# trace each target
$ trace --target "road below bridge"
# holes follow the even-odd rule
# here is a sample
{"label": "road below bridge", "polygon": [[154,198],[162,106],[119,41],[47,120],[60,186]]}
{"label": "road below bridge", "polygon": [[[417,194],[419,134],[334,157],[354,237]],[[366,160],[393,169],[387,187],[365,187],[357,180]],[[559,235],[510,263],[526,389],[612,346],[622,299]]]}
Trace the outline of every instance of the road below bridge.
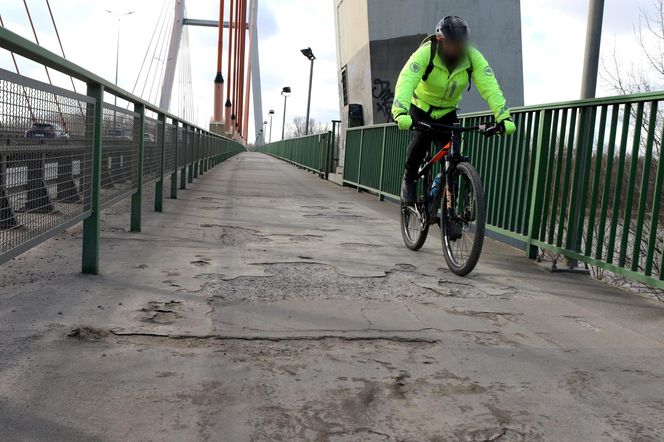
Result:
{"label": "road below bridge", "polygon": [[112,208],[104,214],[102,277],[80,275],[80,229],[73,229],[0,268],[0,436],[2,440],[342,441],[664,440],[664,306],[577,276],[553,275],[537,268],[518,251],[489,239],[477,270],[464,280],[446,270],[435,228],[425,248],[416,254],[401,243],[397,206],[347,188],[341,188],[266,155],[246,152],[215,168],[175,199],[166,201],[164,214],[145,212],[143,234],[128,233],[127,204]]}

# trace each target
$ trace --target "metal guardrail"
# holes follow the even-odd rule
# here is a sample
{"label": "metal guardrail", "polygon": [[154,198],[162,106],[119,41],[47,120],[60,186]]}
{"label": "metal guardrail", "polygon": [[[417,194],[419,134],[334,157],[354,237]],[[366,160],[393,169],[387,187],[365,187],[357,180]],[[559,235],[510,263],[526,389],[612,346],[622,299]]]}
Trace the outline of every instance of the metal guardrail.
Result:
{"label": "metal guardrail", "polygon": [[265,153],[326,177],[332,171],[334,150],[332,132],[325,133],[312,135],[275,142],[259,147],[256,151]]}
{"label": "metal guardrail", "polygon": [[[530,258],[535,258],[540,249],[549,250],[565,256],[658,288],[664,288],[664,208],[662,202],[664,187],[664,164],[662,160],[663,92],[519,108],[512,111],[519,131],[513,136],[487,139],[475,133],[465,136],[464,150],[480,173],[486,190],[488,211],[487,228],[524,245]],[[398,131],[394,124],[348,129],[346,140],[344,184],[398,199],[409,133]],[[489,112],[462,115],[462,124],[473,125],[491,118]]]}
{"label": "metal guardrail", "polygon": [[[154,182],[155,202],[154,210],[163,211],[164,181],[170,174],[170,198],[177,198],[178,191],[217,164],[246,149],[240,144],[206,131],[179,118],[13,33],[0,26],[0,47],[87,83],[87,94],[80,94],[43,83],[0,69],[0,264],[48,239],[65,229],[83,221],[82,270],[86,273],[98,274],[99,267],[101,210],[131,196],[131,231],[141,231],[141,213],[144,188]],[[104,92],[123,99],[134,106],[133,111],[104,103]]]}

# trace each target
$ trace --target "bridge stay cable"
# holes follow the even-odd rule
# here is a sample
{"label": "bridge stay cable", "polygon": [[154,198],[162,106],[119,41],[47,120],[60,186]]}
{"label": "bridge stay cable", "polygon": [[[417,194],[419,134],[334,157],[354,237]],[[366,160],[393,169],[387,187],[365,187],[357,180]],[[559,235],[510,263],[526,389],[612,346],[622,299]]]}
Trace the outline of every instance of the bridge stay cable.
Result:
{"label": "bridge stay cable", "polygon": [[164,2],[162,9],[158,18],[148,45],[145,52],[143,60],[139,69],[139,71],[133,87],[132,88],[132,93],[136,93],[137,88],[139,83],[148,57],[155,37],[157,34],[157,30],[159,27],[159,23],[163,18],[165,14],[168,2]]}
{"label": "bridge stay cable", "polygon": [[[27,0],[23,0],[23,2],[26,12],[33,34],[36,43],[41,46],[31,14],[30,9],[27,3]],[[57,95],[53,93],[54,97],[54,102],[56,106],[58,114],[60,118],[63,128],[67,131],[67,125],[60,105],[60,101]],[[44,67],[49,84],[53,85],[50,73],[48,67],[44,65]],[[33,118],[34,121],[34,115]]]}
{"label": "bridge stay cable", "polygon": [[[22,86],[23,94],[26,101],[26,105],[31,116],[31,120],[33,123],[37,120],[27,92],[25,86]],[[21,75],[20,69],[18,64],[15,52],[9,51],[14,65],[15,71],[18,75]],[[5,27],[3,19],[0,13],[0,26],[4,28]]]}
{"label": "bridge stay cable", "polygon": [[[62,42],[57,24],[50,4],[50,0],[45,0],[46,4],[49,14],[55,33],[60,49],[63,58],[67,59],[65,52]],[[70,81],[74,92],[78,93],[73,77],[69,76]],[[78,103],[79,110],[82,116],[85,115],[82,105],[79,101]]]}
{"label": "bridge stay cable", "polygon": [[[150,71],[153,64],[156,60],[156,64],[153,77],[150,83],[150,90],[148,94],[148,100],[152,102],[153,90],[154,92],[155,83],[159,82],[158,78],[160,77],[161,58],[163,50],[168,32],[168,26],[166,26],[167,20],[163,20],[161,27],[160,33],[160,37],[157,43],[154,48],[150,63]],[[149,72],[148,75],[149,78]]]}

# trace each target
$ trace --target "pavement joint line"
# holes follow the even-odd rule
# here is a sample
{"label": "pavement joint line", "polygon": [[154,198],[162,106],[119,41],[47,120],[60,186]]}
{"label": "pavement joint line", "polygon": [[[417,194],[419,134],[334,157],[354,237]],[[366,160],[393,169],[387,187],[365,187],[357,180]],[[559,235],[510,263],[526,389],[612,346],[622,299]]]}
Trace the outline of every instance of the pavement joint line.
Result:
{"label": "pavement joint line", "polygon": [[[410,343],[439,343],[443,339],[436,337],[412,336],[406,335],[421,333],[495,335],[502,334],[497,330],[475,330],[455,329],[445,330],[429,327],[418,329],[404,330],[368,328],[346,333],[338,330],[301,330],[311,334],[289,335],[282,336],[263,334],[250,335],[232,334],[217,334],[189,335],[149,332],[136,332],[116,330],[103,330],[83,326],[72,329],[67,335],[68,337],[90,342],[108,341],[108,337],[127,338],[153,338],[171,341],[259,341],[273,342],[337,340],[344,341],[386,341]],[[362,333],[375,333],[372,335],[366,335]]]}
{"label": "pavement joint line", "polygon": [[[322,330],[325,334],[318,335],[314,334],[310,335],[277,336],[263,335],[246,336],[238,335],[177,335],[141,332],[126,332],[110,331],[111,334],[118,337],[136,337],[159,338],[176,341],[260,341],[275,342],[298,341],[321,341],[330,340],[353,341],[387,341],[409,343],[437,343],[442,340],[438,338],[412,337],[393,335],[386,335],[364,336],[359,334],[347,335],[343,333],[334,334],[326,333],[326,331]],[[374,332],[381,333],[412,333],[435,332],[445,333],[445,331],[432,328],[425,328],[416,330],[391,330],[369,329],[360,330],[359,333],[363,332],[368,333]],[[470,331],[463,331],[467,333],[477,333]]]}

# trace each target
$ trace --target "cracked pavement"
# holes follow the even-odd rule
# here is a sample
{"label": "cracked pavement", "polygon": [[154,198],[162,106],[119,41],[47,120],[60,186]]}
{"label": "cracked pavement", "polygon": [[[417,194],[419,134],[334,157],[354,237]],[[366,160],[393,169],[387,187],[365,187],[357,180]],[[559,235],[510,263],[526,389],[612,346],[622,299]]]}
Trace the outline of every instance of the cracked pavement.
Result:
{"label": "cracked pavement", "polygon": [[445,268],[435,227],[421,252],[409,252],[401,243],[397,206],[348,188],[341,188],[261,153],[244,153],[217,167],[166,204],[162,215],[145,210],[143,234],[128,233],[128,201],[105,211],[103,229],[102,276],[79,275],[81,227],[70,230],[0,268],[0,440],[73,441],[436,441],[597,440],[659,441],[664,439],[664,306],[577,276],[545,273],[512,248],[488,239],[480,264],[469,278],[458,278]]}

